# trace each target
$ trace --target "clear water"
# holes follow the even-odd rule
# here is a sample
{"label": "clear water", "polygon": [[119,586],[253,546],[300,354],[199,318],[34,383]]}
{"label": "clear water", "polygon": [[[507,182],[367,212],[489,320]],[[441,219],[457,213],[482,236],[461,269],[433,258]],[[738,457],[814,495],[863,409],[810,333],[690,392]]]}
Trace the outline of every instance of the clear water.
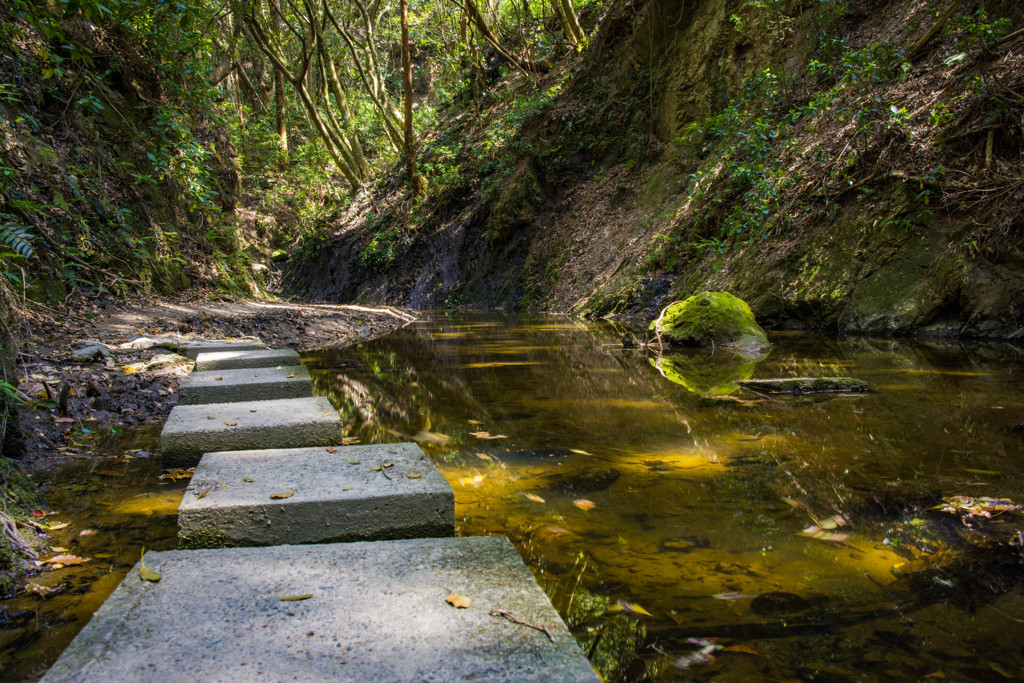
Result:
{"label": "clear water", "polygon": [[[1008,344],[955,345],[876,341],[831,341],[811,336],[775,335],[776,349],[759,362],[700,352],[677,354],[655,366],[652,353],[622,349],[623,328],[556,317],[434,316],[361,347],[308,354],[317,393],[330,397],[363,443],[418,439],[455,489],[458,534],[508,534],[600,672],[610,681],[756,678],[850,680],[1024,677],[1020,548],[1006,543],[1024,525],[1018,512],[980,523],[929,509],[945,495],[1005,497],[1024,502],[1024,440],[1012,428],[1024,421],[1023,354]],[[835,375],[866,379],[872,390],[867,394],[771,398],[737,390],[731,379]]]}
{"label": "clear water", "polygon": [[[813,336],[775,335],[773,352],[759,362],[700,352],[677,354],[652,364],[655,354],[622,348],[623,327],[550,317],[438,314],[359,347],[307,354],[317,393],[328,396],[345,416],[349,432],[366,443],[418,439],[455,489],[458,534],[508,534],[599,671],[610,681],[725,680],[1001,680],[1024,678],[1024,596],[1020,547],[1009,542],[1024,525],[1020,512],[978,521],[929,510],[945,495],[1004,497],[1024,503],[1023,391],[1024,352],[1005,343],[953,345],[881,341],[832,341]],[[152,429],[82,444],[91,453],[41,477],[57,518],[70,526],[53,533],[52,543],[91,562],[42,574],[34,582],[65,589],[50,598],[26,595],[0,603],[8,622],[0,625],[0,680],[32,680],[46,670],[137,560],[143,546],[156,550],[175,548],[176,511],[185,483],[161,481],[159,459],[135,457],[155,444]],[[869,381],[869,394],[770,398],[736,390],[735,378],[849,375]]]}

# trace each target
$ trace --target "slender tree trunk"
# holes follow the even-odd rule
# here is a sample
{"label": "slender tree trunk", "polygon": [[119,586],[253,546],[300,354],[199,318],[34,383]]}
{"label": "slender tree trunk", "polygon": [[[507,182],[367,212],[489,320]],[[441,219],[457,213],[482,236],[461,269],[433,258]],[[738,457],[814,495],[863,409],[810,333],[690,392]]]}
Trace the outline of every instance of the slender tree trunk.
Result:
{"label": "slender tree trunk", "polygon": [[409,46],[408,17],[408,0],[400,0],[401,29],[402,39],[402,57],[404,100],[404,140],[409,182],[415,194],[419,194],[419,189],[416,177],[416,155],[415,132],[413,126],[413,102],[410,47]]}
{"label": "slender tree trunk", "polygon": [[[285,75],[282,69],[275,67],[274,72],[276,125],[276,135],[281,156],[279,169],[284,170],[288,164],[288,143],[285,90]],[[270,0],[271,8],[271,36],[280,45],[281,23],[281,0]]]}

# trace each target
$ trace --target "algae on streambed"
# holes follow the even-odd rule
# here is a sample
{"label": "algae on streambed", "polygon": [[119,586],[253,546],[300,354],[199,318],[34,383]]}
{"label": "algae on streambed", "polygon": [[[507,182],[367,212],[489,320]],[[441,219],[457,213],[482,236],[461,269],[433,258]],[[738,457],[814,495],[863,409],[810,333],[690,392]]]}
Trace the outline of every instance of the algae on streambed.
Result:
{"label": "algae on streambed", "polygon": [[42,561],[64,554],[89,560],[83,564],[69,564],[35,574],[28,580],[39,588],[0,602],[0,666],[5,681],[35,680],[52,664],[139,559],[143,547],[155,550],[175,549],[177,542],[176,512],[187,482],[161,479],[161,462],[152,452],[159,436],[159,425],[134,429],[106,430],[91,435],[90,451],[95,455],[76,457],[61,466],[34,475],[47,504],[38,519],[57,529],[47,532],[46,547],[39,553]]}
{"label": "algae on streambed", "polygon": [[1024,673],[1024,660],[1011,635],[1024,600],[1019,579],[1020,548],[1005,544],[1024,523],[1018,514],[965,521],[930,508],[947,495],[994,496],[1024,501],[1019,423],[1024,422],[1024,397],[1018,383],[1024,356],[1007,344],[958,345],[861,340],[832,341],[803,335],[773,334],[774,350],[751,369],[742,363],[735,378],[845,375],[869,381],[869,394],[769,398],[728,388],[730,372],[701,376],[711,359],[690,355],[660,373],[642,351],[621,348],[622,328],[561,318],[436,315],[359,348],[307,353],[316,391],[331,399],[363,442],[419,439],[455,489],[458,534],[509,534],[596,666],[609,681],[831,676],[865,680],[943,675],[960,679]]}

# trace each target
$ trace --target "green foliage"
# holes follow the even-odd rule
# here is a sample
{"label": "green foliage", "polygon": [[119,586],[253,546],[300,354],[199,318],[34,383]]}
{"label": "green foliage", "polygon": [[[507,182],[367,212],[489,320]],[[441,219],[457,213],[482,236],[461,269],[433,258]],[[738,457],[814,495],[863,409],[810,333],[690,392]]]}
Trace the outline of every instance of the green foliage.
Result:
{"label": "green foliage", "polygon": [[399,225],[392,225],[385,228],[376,230],[368,242],[363,248],[360,254],[360,263],[365,267],[375,269],[383,268],[393,263],[411,243],[411,238],[403,227]]}

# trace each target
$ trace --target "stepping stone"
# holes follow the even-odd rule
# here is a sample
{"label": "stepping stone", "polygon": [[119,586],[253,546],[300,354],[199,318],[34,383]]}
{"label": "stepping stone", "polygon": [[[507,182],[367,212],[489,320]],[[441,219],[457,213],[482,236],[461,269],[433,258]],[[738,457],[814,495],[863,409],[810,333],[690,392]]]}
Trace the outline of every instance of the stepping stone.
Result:
{"label": "stepping stone", "polygon": [[268,368],[257,368],[192,372],[185,377],[178,389],[179,404],[188,405],[245,401],[257,397],[263,400],[310,397],[313,393],[310,373],[303,365]]}
{"label": "stepping stone", "polygon": [[202,340],[189,340],[177,342],[175,350],[180,354],[194,360],[202,353],[218,353],[235,351],[258,350],[264,350],[268,348],[265,343],[257,339],[243,340],[229,340],[208,341]]}
{"label": "stepping stone", "polygon": [[161,433],[163,467],[194,467],[205,452],[310,446],[328,446],[341,442],[343,429],[340,417],[326,398],[322,397],[301,398],[176,406],[171,411]]}
{"label": "stepping stone", "polygon": [[[180,681],[436,681],[599,682],[598,677],[515,549],[505,537],[485,536],[274,547],[186,550],[146,553],[145,565],[163,575],[159,582],[145,582],[134,568],[41,680],[48,682],[169,680]],[[445,601],[450,592],[473,599],[468,609],[456,609]],[[490,613],[502,609],[521,621],[548,629],[551,639],[543,632]]]}
{"label": "stepping stone", "polygon": [[[213,547],[294,544],[454,536],[454,494],[452,488],[422,450],[414,443],[207,453],[202,457],[178,510],[179,547]],[[289,493],[288,498],[271,498]]]}
{"label": "stepping stone", "polygon": [[285,366],[295,366],[300,364],[300,358],[297,352],[291,349],[267,349],[263,350],[235,351],[206,352],[200,353],[196,358],[195,371],[207,371],[233,369]]}

